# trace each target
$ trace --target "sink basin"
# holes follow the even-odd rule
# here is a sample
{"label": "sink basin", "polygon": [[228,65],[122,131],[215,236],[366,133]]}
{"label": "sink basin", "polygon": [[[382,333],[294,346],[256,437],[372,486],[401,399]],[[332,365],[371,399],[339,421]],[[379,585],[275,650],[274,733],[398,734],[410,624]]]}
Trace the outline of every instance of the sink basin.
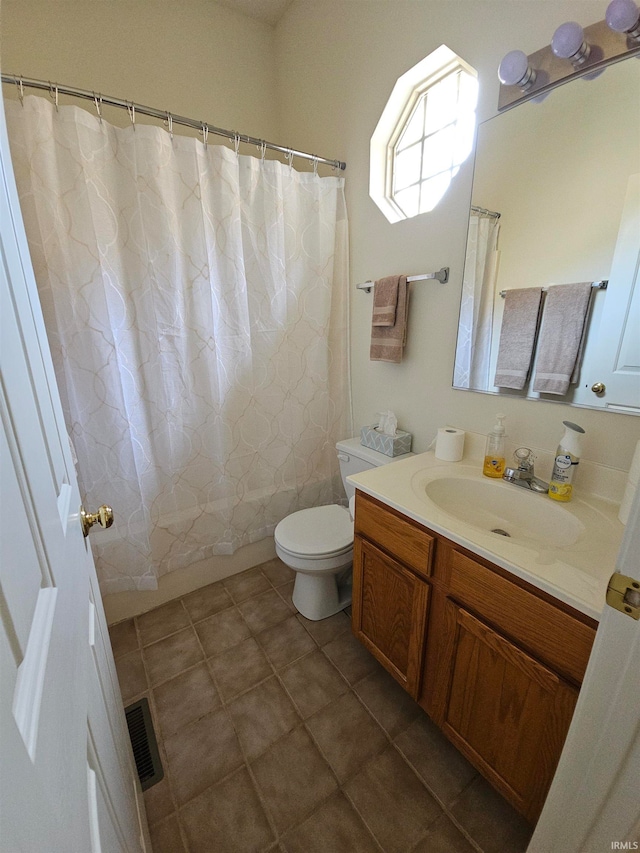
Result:
{"label": "sink basin", "polygon": [[544,547],[566,548],[576,543],[586,530],[582,522],[566,509],[543,494],[536,494],[518,487],[498,481],[482,480],[464,477],[439,477],[428,481],[424,486],[425,495],[440,509],[459,520],[487,532],[535,543]]}

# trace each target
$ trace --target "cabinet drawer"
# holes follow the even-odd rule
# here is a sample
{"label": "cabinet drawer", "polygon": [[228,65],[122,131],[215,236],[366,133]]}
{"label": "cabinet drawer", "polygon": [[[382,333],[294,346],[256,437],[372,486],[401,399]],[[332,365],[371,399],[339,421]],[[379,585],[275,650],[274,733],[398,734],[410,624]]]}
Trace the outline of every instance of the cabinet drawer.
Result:
{"label": "cabinet drawer", "polygon": [[595,636],[595,629],[543,599],[510,581],[476,561],[457,551],[452,549],[451,560],[450,596],[480,615],[523,647],[557,671],[577,684],[581,683]]}
{"label": "cabinet drawer", "polygon": [[365,537],[379,546],[419,574],[426,577],[430,575],[435,541],[422,527],[360,492],[356,492],[356,503],[355,533]]}

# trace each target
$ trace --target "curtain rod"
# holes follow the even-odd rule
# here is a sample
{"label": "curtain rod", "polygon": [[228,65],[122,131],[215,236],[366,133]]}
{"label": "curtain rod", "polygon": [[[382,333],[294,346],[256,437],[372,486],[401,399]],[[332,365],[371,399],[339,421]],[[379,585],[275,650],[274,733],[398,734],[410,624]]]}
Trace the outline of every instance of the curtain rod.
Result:
{"label": "curtain rod", "polygon": [[497,219],[501,218],[501,213],[495,212],[478,206],[472,205],[470,209],[473,212],[493,217]]}
{"label": "curtain rod", "polygon": [[100,118],[101,105],[106,105],[127,109],[132,122],[135,126],[135,114],[138,113],[168,122],[170,133],[172,124],[178,124],[198,130],[201,134],[205,143],[209,133],[231,139],[237,144],[241,142],[255,145],[262,150],[268,149],[284,153],[290,160],[294,157],[305,158],[314,163],[314,169],[319,162],[340,170],[346,170],[346,163],[338,160],[332,160],[272,143],[261,139],[216,127],[203,122],[136,103],[103,95],[98,93],[36,79],[25,78],[17,75],[3,73],[1,77],[2,83],[15,84],[22,102],[25,87],[47,91],[57,104],[59,95],[66,95],[92,101]]}

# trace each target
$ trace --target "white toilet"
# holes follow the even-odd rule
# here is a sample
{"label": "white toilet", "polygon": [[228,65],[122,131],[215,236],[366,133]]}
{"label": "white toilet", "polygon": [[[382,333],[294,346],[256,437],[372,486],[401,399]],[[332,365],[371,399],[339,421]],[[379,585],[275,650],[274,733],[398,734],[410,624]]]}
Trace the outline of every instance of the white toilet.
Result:
{"label": "white toilet", "polygon": [[[354,523],[348,508],[338,505],[329,505],[300,510],[280,521],[274,532],[276,553],[285,564],[296,571],[293,595],[293,602],[298,611],[308,619],[316,621],[329,617],[351,604],[351,571],[353,555]],[[355,495],[355,487],[346,482],[347,476],[398,460],[412,454],[393,458],[361,445],[359,437],[338,442],[336,446],[343,484],[349,500]]]}

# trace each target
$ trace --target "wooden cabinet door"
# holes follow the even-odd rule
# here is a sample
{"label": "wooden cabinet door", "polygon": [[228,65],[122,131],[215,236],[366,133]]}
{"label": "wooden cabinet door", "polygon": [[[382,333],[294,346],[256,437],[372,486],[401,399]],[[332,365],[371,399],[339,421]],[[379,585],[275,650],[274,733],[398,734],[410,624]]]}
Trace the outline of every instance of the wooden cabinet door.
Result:
{"label": "wooden cabinet door", "polygon": [[579,693],[554,673],[458,605],[448,600],[446,606],[446,652],[450,660],[450,680],[443,729],[449,738],[481,771],[525,817],[534,820],[539,814],[556,768]]}
{"label": "wooden cabinet door", "polygon": [[353,585],[353,632],[363,644],[412,696],[417,699],[423,658],[429,589],[428,583],[366,540],[356,535],[354,542]]}

